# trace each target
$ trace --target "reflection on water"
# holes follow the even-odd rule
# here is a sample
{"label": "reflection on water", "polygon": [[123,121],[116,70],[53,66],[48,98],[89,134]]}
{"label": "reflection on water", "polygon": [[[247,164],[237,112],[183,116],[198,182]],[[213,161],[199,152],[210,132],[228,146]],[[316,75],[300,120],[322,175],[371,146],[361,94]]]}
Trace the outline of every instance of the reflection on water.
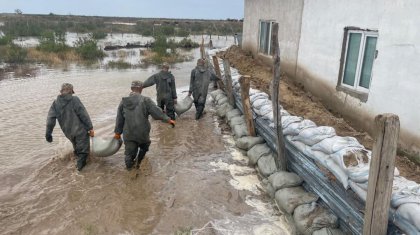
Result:
{"label": "reflection on water", "polygon": [[[86,107],[92,119],[97,136],[112,136],[117,108],[122,96],[128,95],[131,81],[145,79],[159,70],[155,66],[124,70],[107,70],[101,65],[91,68],[72,64],[64,68],[54,69],[40,65],[35,75],[25,79],[10,79],[0,81],[0,180],[0,234],[172,234],[180,227],[200,228],[210,223],[225,231],[231,230],[244,231],[278,231],[274,234],[282,234],[285,230],[279,223],[278,217],[273,217],[273,209],[267,198],[247,181],[240,187],[233,187],[231,182],[251,179],[255,184],[255,170],[246,170],[235,177],[227,170],[221,169],[209,162],[241,165],[235,169],[245,168],[246,163],[236,162],[230,156],[231,150],[211,113],[209,104],[207,113],[201,121],[194,121],[194,110],[190,110],[179,118],[175,129],[159,121],[152,121],[151,138],[152,142],[138,178],[133,178],[132,173],[125,171],[123,148],[116,154],[107,158],[90,158],[87,165],[81,173],[76,171],[71,146],[57,125],[53,133],[54,143],[48,144],[44,139],[46,114],[62,83],[68,82],[73,84],[76,92]],[[195,60],[174,65],[172,72],[176,79],[180,99],[187,94],[180,92],[188,88],[190,71],[195,66]],[[155,98],[155,88],[146,88],[143,94]],[[192,55],[198,58],[199,50],[193,50]],[[251,173],[253,177],[241,177]],[[254,208],[264,208],[256,212]]]}

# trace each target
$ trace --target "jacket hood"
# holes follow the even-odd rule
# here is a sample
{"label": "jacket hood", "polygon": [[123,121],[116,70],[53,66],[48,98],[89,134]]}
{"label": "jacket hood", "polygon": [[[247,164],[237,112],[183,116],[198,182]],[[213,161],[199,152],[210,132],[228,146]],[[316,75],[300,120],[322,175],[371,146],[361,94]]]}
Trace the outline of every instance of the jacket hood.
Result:
{"label": "jacket hood", "polygon": [[203,73],[207,70],[204,66],[198,65],[200,66],[196,66],[197,70],[202,73]]}
{"label": "jacket hood", "polygon": [[57,105],[60,105],[58,106],[63,107],[67,105],[72,99],[72,94],[67,94],[65,95],[59,95],[56,100],[57,101]]}
{"label": "jacket hood", "polygon": [[131,96],[122,98],[123,106],[128,109],[131,110],[135,109],[135,108],[139,103],[139,95],[141,94],[131,94],[129,95]]}

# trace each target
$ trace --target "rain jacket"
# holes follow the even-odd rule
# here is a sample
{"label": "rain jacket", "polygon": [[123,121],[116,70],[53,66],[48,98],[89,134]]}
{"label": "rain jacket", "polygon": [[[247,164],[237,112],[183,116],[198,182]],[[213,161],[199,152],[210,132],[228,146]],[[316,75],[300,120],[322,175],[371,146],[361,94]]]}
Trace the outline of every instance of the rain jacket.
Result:
{"label": "rain jacket", "polygon": [[161,102],[165,100],[167,101],[177,99],[175,80],[174,76],[169,72],[164,71],[160,71],[160,72],[155,74],[150,77],[143,83],[143,87],[145,88],[156,84],[157,98],[157,104],[161,104]]}
{"label": "rain jacket", "polygon": [[149,97],[145,97],[138,93],[131,93],[129,97],[124,97],[119,105],[118,110],[116,121],[115,131],[113,132],[120,134],[124,133],[124,141],[135,141],[140,144],[145,143],[150,143],[150,139],[149,135],[151,126],[148,119],[149,115],[158,120],[162,120],[167,123],[170,119]]}
{"label": "rain jacket", "polygon": [[88,135],[88,131],[93,129],[92,123],[88,114],[84,106],[78,97],[71,94],[64,95],[59,95],[56,100],[52,104],[48,113],[46,128],[46,134],[51,135],[56,124],[57,119],[63,132],[68,139],[72,140],[76,137]]}
{"label": "rain jacket", "polygon": [[204,104],[206,101],[206,99],[208,91],[208,87],[210,83],[210,81],[214,81],[218,79],[218,78],[212,71],[207,68],[203,66],[196,66],[196,68],[191,71],[190,86],[188,91],[192,93],[194,100],[195,103],[199,103]]}

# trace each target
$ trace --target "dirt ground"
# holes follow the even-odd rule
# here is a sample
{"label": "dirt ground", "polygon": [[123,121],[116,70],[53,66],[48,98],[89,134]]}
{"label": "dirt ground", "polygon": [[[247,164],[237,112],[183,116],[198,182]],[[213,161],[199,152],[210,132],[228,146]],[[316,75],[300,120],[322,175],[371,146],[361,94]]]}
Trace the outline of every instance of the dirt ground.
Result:
{"label": "dirt ground", "polygon": [[[293,115],[300,116],[313,121],[319,126],[331,126],[335,128],[337,135],[342,136],[353,136],[362,144],[367,148],[371,150],[374,142],[371,136],[365,130],[356,130],[349,121],[344,119],[340,114],[326,108],[319,99],[304,89],[303,85],[294,81],[289,77],[282,73],[282,79],[280,85],[280,103],[287,111]],[[271,67],[263,63],[260,59],[254,58],[252,54],[243,50],[236,46],[232,46],[225,52],[219,54],[220,57],[229,59],[231,66],[239,70],[240,73],[252,76],[251,85],[252,87],[263,91],[269,94],[269,85],[273,77]],[[397,156],[395,165],[400,170],[400,175],[416,182],[420,184],[420,166],[411,161],[406,156]]]}

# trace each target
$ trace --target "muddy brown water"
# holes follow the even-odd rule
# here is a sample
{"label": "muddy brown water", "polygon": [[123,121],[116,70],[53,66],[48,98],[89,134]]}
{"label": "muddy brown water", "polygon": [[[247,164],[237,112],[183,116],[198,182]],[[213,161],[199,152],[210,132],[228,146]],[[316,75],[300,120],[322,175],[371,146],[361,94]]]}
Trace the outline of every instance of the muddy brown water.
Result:
{"label": "muddy brown water", "polygon": [[[93,69],[73,65],[64,69],[51,69],[41,65],[35,77],[10,79],[0,81],[0,233],[5,234],[173,234],[181,229],[192,230],[192,234],[288,234],[288,227],[283,217],[278,215],[271,201],[262,191],[255,170],[246,166],[246,158],[232,147],[232,138],[221,130],[209,103],[206,108],[207,112],[202,120],[195,122],[193,109],[180,117],[174,129],[159,121],[151,120],[152,125],[150,150],[142,164],[139,176],[134,178],[132,172],[125,171],[123,149],[114,155],[106,158],[91,157],[82,172],[77,173],[71,147],[57,125],[53,133],[54,141],[51,145],[44,140],[45,122],[48,109],[58,93],[60,85],[64,82],[70,82],[90,114],[97,136],[112,136],[117,107],[121,97],[128,94],[131,81],[136,79],[143,80],[157,71],[155,67],[144,69],[120,70]],[[179,93],[187,89],[190,71],[194,65],[193,61],[175,65],[172,71],[176,78]],[[155,98],[155,88],[146,88],[144,94]],[[192,54],[198,57],[198,50]]]}

